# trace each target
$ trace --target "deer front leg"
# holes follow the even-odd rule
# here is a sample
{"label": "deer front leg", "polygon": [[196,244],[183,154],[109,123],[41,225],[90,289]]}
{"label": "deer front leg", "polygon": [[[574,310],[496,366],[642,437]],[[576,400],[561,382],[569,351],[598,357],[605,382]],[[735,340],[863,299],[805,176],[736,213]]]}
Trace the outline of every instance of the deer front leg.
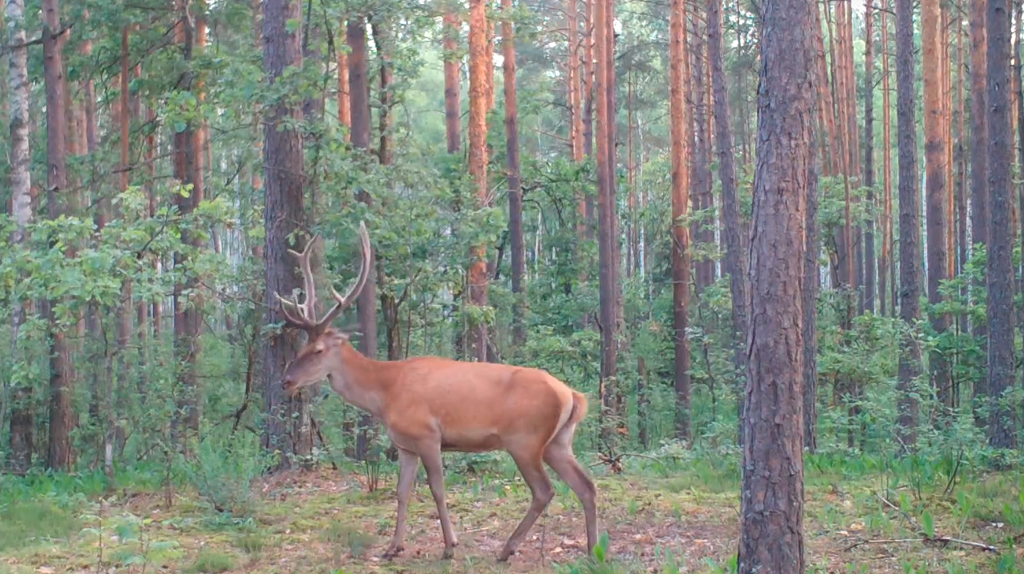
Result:
{"label": "deer front leg", "polygon": [[413,452],[399,448],[400,473],[397,488],[398,507],[395,531],[392,541],[381,558],[390,560],[403,551],[403,547],[406,529],[408,506],[415,482],[419,460],[419,456]]}
{"label": "deer front leg", "polygon": [[454,557],[454,547],[458,544],[451,523],[445,499],[445,495],[442,460],[439,446],[436,451],[432,449],[421,454],[431,491],[437,507],[445,545],[442,559],[450,559]]}

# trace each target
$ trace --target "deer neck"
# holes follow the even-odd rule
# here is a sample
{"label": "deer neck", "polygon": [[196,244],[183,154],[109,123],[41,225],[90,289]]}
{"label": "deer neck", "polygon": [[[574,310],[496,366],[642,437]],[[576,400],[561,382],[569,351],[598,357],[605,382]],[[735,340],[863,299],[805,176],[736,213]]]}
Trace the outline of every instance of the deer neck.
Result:
{"label": "deer neck", "polygon": [[340,344],[341,360],[330,376],[332,388],[347,402],[380,418],[384,403],[384,397],[390,384],[393,367],[389,362],[373,360],[363,355],[346,341]]}

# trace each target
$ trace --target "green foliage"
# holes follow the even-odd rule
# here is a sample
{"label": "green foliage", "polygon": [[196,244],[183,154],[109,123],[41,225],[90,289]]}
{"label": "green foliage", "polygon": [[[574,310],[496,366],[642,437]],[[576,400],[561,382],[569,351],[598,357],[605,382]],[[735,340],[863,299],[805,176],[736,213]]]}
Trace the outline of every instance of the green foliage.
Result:
{"label": "green foliage", "polygon": [[53,544],[67,539],[78,532],[81,527],[81,521],[72,508],[58,506],[52,499],[43,498],[41,499],[21,501],[0,505],[0,552],[41,544]]}
{"label": "green foliage", "polygon": [[218,574],[232,569],[235,565],[235,559],[230,555],[213,550],[204,549],[200,550],[198,555],[195,561],[187,572],[193,574],[197,573]]}

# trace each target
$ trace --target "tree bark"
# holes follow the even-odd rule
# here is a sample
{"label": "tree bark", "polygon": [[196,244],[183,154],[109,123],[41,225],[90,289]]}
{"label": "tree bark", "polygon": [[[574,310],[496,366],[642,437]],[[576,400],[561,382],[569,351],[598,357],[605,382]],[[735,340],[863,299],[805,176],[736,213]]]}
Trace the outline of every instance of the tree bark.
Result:
{"label": "tree bark", "polygon": [[[503,56],[503,83],[504,87],[507,177],[509,189],[509,198],[512,290],[515,301],[513,309],[513,344],[519,349],[526,341],[525,320],[526,298],[524,281],[525,271],[525,253],[523,221],[522,191],[520,181],[520,171],[516,82],[516,68],[513,24],[511,20],[512,0],[502,0],[502,7],[505,14],[505,19],[502,24]],[[575,59],[570,57],[570,66]]]}
{"label": "tree bark", "polygon": [[[350,49],[349,58],[349,81],[351,113],[351,142],[354,148],[368,152],[371,135],[369,92],[368,50],[366,32],[366,17],[361,15],[354,15],[349,18],[346,29],[346,41]],[[365,357],[376,358],[378,351],[377,316],[377,261],[375,248],[371,245],[368,255],[369,263],[366,282],[356,301],[358,323],[362,336],[359,343],[359,350]],[[366,413],[360,413],[355,455],[358,460],[365,460],[369,447],[369,428],[372,424],[372,417]],[[373,206],[373,198],[364,189],[356,193],[357,200],[369,206]]]}
{"label": "tree bark", "polygon": [[758,96],[758,138],[753,206],[750,281],[752,291],[751,322],[748,335],[748,368],[742,466],[741,525],[737,571],[741,574],[770,573],[802,574],[806,568],[803,535],[804,355],[804,274],[806,247],[805,224],[809,176],[814,172],[812,147],[814,79],[813,10],[817,9],[813,0],[768,0],[763,4],[760,72]]}
{"label": "tree bark", "polygon": [[347,142],[350,138],[351,118],[348,53],[346,47],[338,46],[336,49],[337,53],[338,83],[337,103],[339,124],[344,127],[346,131],[345,136]]}
{"label": "tree bark", "polygon": [[[897,277],[889,275],[889,271],[893,256],[892,248],[893,242],[891,167],[891,114],[888,28],[887,18],[888,0],[884,0],[885,4],[880,11],[882,66],[883,120],[883,213],[881,222],[883,230],[882,254],[879,266],[879,298],[881,315],[887,316],[886,302],[889,291],[887,287],[889,280],[895,285]],[[893,314],[896,310],[896,297],[888,297]]]}
{"label": "tree bark", "polygon": [[1013,142],[1010,91],[1010,11],[1007,0],[988,0],[986,18],[987,44],[987,100],[989,141],[987,150],[989,158],[988,187],[991,197],[991,239],[988,249],[988,304],[989,342],[988,403],[990,415],[988,426],[989,444],[995,448],[1016,448],[1014,409],[1003,404],[1003,393],[1013,387],[1014,365],[1014,314],[1006,311],[1013,308],[1014,276],[1012,257],[1014,234],[1010,217],[1013,196],[1010,174],[1013,158]]}
{"label": "tree bark", "polygon": [[[174,350],[180,370],[177,377],[178,384],[175,395],[179,416],[174,422],[177,443],[186,453],[190,451],[189,442],[198,437],[200,416],[201,392],[196,370],[196,361],[201,350],[199,339],[203,322],[197,277],[190,269],[184,279],[175,284],[173,294]],[[182,217],[189,218],[204,198],[202,138],[201,124],[197,127],[190,120],[182,131],[175,133],[173,138],[174,176],[184,186],[193,186],[187,197],[175,193],[174,200]],[[185,91],[196,89],[196,78],[191,69],[195,44],[195,20],[183,16],[176,27],[175,36],[183,51],[185,68],[178,80],[178,89]],[[202,247],[202,239],[191,232],[182,231],[182,242],[197,247]],[[175,268],[189,268],[191,261],[186,253],[180,252],[174,254]]]}
{"label": "tree bark", "polygon": [[[287,294],[303,286],[295,272],[295,260],[286,252],[290,248],[298,250],[298,246],[289,244],[289,237],[305,223],[303,183],[303,154],[301,133],[293,126],[302,120],[301,108],[293,104],[278,102],[266,110],[264,134],[265,244],[264,255],[266,282],[265,301],[267,305],[265,323],[282,323],[284,319],[274,293]],[[291,455],[304,450],[299,438],[292,434],[289,422],[294,414],[308,410],[304,394],[289,400],[281,385],[284,369],[300,348],[299,334],[293,330],[287,329],[266,339],[263,352],[265,410],[268,416],[262,441],[264,450],[282,453],[277,469],[291,468],[294,463]],[[287,67],[302,65],[300,36],[294,31],[289,31],[287,22],[300,19],[300,6],[293,0],[268,0],[264,3],[263,34],[264,70],[272,87],[279,80]]]}
{"label": "tree bark", "polygon": [[691,125],[688,101],[690,79],[687,68],[686,9],[684,0],[673,0],[671,5],[670,28],[670,111],[672,151],[672,261],[674,341],[676,437],[683,441],[691,440],[691,391],[689,342],[687,337],[690,273],[690,230],[685,223],[689,200],[689,150]]}
{"label": "tree bark", "polygon": [[[488,203],[487,164],[488,160],[486,115],[489,103],[488,82],[488,68],[492,66],[487,40],[486,0],[470,0],[469,36],[470,70],[469,171],[474,180],[478,206],[484,209]],[[486,269],[486,245],[476,245],[471,248],[471,261],[468,273],[469,306],[476,307],[480,310],[487,305],[488,279]],[[487,324],[481,315],[471,321],[468,345],[472,357],[481,362],[487,362]]]}
{"label": "tree bark", "polygon": [[[695,22],[692,43],[692,89],[690,98],[693,102],[692,119],[693,132],[692,169],[691,180],[692,184],[691,207],[696,212],[712,209],[709,141],[711,136],[706,130],[708,114],[705,93],[705,84],[707,76],[705,64],[704,36],[701,32],[699,23]],[[711,257],[702,255],[695,262],[695,282],[697,295],[714,282],[714,262]],[[694,221],[690,226],[690,236],[696,248],[707,249],[714,241],[714,232],[707,221]]]}
{"label": "tree bark", "polygon": [[[991,241],[989,229],[990,219],[988,179],[989,145],[988,136],[987,87],[987,39],[986,18],[987,0],[970,0],[969,25],[971,44],[971,153],[970,162],[972,253],[981,245],[989,245]],[[977,378],[974,388],[975,407],[980,407],[988,398],[988,374]],[[972,324],[973,335],[985,345],[988,338],[989,326],[985,320]],[[977,302],[986,288],[986,280],[982,278],[972,284],[972,300]],[[975,422],[982,427],[987,427],[987,418],[981,410],[975,410]],[[987,363],[983,368],[988,369]]]}
{"label": "tree bark", "polygon": [[[68,192],[66,164],[67,148],[66,78],[64,70],[63,49],[68,37],[67,30],[62,31],[59,0],[43,0],[43,32],[44,72],[46,99],[47,153],[47,202],[49,219],[56,220],[65,214],[66,199],[61,196]],[[48,468],[57,471],[70,470],[74,451],[70,434],[75,422],[72,400],[75,376],[63,318],[57,316],[54,309],[57,302],[45,300],[43,314],[50,327],[50,384]]]}
{"label": "tree bark", "polygon": [[[928,269],[928,303],[935,306],[943,301],[939,292],[940,282],[948,278],[948,266],[946,235],[947,230],[945,149],[943,101],[943,85],[941,73],[940,11],[938,2],[927,2],[922,5],[922,66],[924,109],[926,176],[927,257]],[[948,362],[939,352],[932,352],[929,361],[933,384],[940,404],[946,407],[950,406],[950,383]],[[931,312],[930,317],[932,328],[941,335],[948,327],[948,317],[944,314]]]}
{"label": "tree bark", "polygon": [[[874,93],[874,7],[871,2],[865,2],[865,73],[863,93],[865,114],[864,121],[864,175],[863,185],[867,188],[866,198],[871,214],[875,209],[874,117]],[[864,255],[863,259],[864,271],[864,308],[873,314],[876,308],[875,273],[875,240],[873,216],[869,216],[864,223],[863,241]]]}
{"label": "tree bark", "polygon": [[914,336],[920,316],[921,280],[923,276],[920,228],[921,203],[918,185],[918,168],[916,152],[916,127],[914,92],[914,45],[913,0],[896,0],[897,100],[899,228],[901,233],[899,245],[900,275],[899,305],[900,317],[904,323],[903,349],[899,357],[898,380],[898,438],[904,451],[913,449],[916,444],[919,406],[914,389],[914,381],[921,373],[921,351]]}
{"label": "tree bark", "polygon": [[443,41],[444,63],[445,93],[445,107],[447,150],[450,154],[458,152],[461,146],[461,116],[459,62],[457,55],[460,22],[456,13],[450,7],[445,13],[443,21],[444,37]]}
{"label": "tree bark", "polygon": [[[11,213],[15,222],[15,228],[10,239],[11,244],[23,249],[27,247],[27,228],[32,219],[31,182],[30,127],[29,107],[31,86],[28,80],[24,0],[6,0],[6,42],[9,47],[8,58],[10,133],[10,169],[8,180],[11,190]],[[12,386],[7,467],[12,473],[23,474],[31,468],[32,462],[35,421],[32,405],[33,387],[31,380],[13,379]],[[21,328],[32,308],[30,301],[12,301],[11,364],[16,366],[27,359],[18,341]]]}
{"label": "tree bark", "polygon": [[726,248],[724,263],[725,273],[729,275],[732,312],[734,351],[734,367],[740,383],[736,389],[739,400],[738,411],[742,436],[743,391],[746,368],[746,337],[748,322],[747,239],[741,232],[743,227],[738,196],[734,146],[732,133],[727,81],[722,44],[722,0],[708,0],[708,51],[712,74],[715,132],[716,136],[722,199],[723,232]]}

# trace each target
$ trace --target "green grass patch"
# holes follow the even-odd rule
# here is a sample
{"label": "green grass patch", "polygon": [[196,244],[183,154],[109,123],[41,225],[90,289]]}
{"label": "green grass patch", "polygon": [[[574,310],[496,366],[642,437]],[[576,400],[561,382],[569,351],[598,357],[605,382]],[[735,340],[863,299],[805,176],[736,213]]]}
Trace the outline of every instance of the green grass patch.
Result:
{"label": "green grass patch", "polygon": [[190,574],[219,574],[230,570],[234,567],[235,561],[234,557],[228,554],[214,550],[203,548],[199,553],[195,561],[187,570]]}
{"label": "green grass patch", "polygon": [[44,499],[36,501],[16,502],[4,507],[0,507],[0,552],[43,543],[51,543],[56,540],[67,540],[81,529],[82,524],[75,514],[69,510],[61,508]]}

